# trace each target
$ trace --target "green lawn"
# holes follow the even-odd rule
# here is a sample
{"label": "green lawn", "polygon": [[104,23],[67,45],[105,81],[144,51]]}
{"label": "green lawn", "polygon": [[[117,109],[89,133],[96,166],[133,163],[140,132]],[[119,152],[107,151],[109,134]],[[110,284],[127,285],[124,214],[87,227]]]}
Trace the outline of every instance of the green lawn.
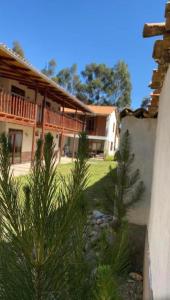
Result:
{"label": "green lawn", "polygon": [[[95,160],[90,160],[89,163],[90,167],[89,168],[89,178],[87,188],[85,192],[85,196],[87,200],[88,205],[90,209],[102,208],[102,202],[106,200],[107,194],[111,194],[113,186],[113,183],[110,176],[109,171],[110,165],[113,169],[115,167],[116,163],[111,161]],[[63,175],[67,175],[73,167],[75,163],[71,163],[67,164],[60,164],[57,168],[57,173]],[[26,177],[24,176],[19,177],[19,178],[21,185],[24,185],[26,181]]]}
{"label": "green lawn", "polygon": [[[89,162],[90,166],[89,171],[89,179],[87,188],[85,192],[86,197],[89,204],[91,208],[100,208],[102,205],[102,201],[106,200],[106,194],[111,194],[113,184],[111,178],[109,174],[109,170],[110,166],[115,168],[115,162],[98,160],[90,160]],[[64,175],[68,174],[73,166],[73,164],[69,163],[71,164],[59,165],[58,170],[60,174]]]}

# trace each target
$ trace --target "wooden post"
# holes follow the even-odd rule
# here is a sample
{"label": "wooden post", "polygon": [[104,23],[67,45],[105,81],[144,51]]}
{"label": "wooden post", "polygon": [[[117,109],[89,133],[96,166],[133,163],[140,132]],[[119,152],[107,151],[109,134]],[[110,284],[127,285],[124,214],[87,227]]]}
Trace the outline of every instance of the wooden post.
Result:
{"label": "wooden post", "polygon": [[86,131],[86,112],[84,115],[83,129],[83,131]]}
{"label": "wooden post", "polygon": [[59,163],[61,160],[61,158],[63,150],[64,136],[64,104],[62,110],[62,115],[61,122],[62,122],[61,126],[62,128],[61,133],[60,148]]}
{"label": "wooden post", "polygon": [[35,96],[34,100],[35,108],[35,120],[34,120],[35,122],[33,128],[32,143],[31,159],[31,162],[33,162],[35,149],[35,133],[36,129],[37,115],[37,102],[38,88],[36,88],[35,91]]}
{"label": "wooden post", "polygon": [[77,108],[75,114],[76,126],[76,134],[75,132],[73,138],[73,142],[72,155],[72,162],[75,156],[75,142],[77,130]]}
{"label": "wooden post", "polygon": [[42,111],[42,140],[44,141],[45,126],[45,112],[46,98],[46,92],[48,91],[45,90],[43,102]]}

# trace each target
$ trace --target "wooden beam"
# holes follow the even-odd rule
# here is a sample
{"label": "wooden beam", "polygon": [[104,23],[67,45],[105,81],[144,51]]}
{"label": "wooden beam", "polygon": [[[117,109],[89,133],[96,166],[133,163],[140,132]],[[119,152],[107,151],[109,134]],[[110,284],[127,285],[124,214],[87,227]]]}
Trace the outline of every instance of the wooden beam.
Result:
{"label": "wooden beam", "polygon": [[150,37],[162,35],[166,32],[165,23],[165,22],[161,23],[146,23],[144,26],[143,33],[143,37],[146,37],[144,38]]}
{"label": "wooden beam", "polygon": [[170,41],[169,39],[165,39],[163,40],[157,40],[154,45],[153,55],[152,55],[155,60],[161,64],[168,63],[170,62]]}
{"label": "wooden beam", "polygon": [[170,11],[170,2],[167,2],[165,8],[165,18],[168,18]]}
{"label": "wooden beam", "polygon": [[34,100],[35,108],[35,125],[33,127],[32,143],[31,158],[32,163],[34,159],[35,145],[35,133],[36,129],[37,115],[37,100],[38,92],[38,88],[36,88],[35,91],[35,96]]}

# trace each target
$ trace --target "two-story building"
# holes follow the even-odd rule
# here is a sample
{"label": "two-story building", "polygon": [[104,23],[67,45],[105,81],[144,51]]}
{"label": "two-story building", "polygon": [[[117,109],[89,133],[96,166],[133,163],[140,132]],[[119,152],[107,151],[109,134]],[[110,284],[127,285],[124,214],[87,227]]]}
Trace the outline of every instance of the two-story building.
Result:
{"label": "two-story building", "polygon": [[75,115],[69,116],[65,113],[65,109],[68,108],[81,111],[83,113],[91,113],[90,108],[85,105],[75,97],[71,95],[59,86],[52,80],[43,74],[26,61],[4,45],[0,43],[0,133],[4,132],[9,135],[11,158],[11,163],[21,163],[31,161],[35,150],[36,140],[41,137],[43,138],[47,132],[51,132],[54,137],[57,153],[62,153],[64,136],[69,133],[76,134],[84,129],[83,121],[79,120]]}
{"label": "two-story building", "polygon": [[[113,156],[118,147],[119,133],[118,119],[118,115],[117,108],[113,106],[86,105],[93,114],[86,113],[85,118],[85,129],[87,133],[89,141],[89,149],[91,156]],[[65,145],[69,145],[71,153],[71,149],[75,149],[75,153],[77,146],[77,142],[75,142],[75,147],[72,146],[72,142],[74,145],[74,139],[72,139],[73,135],[72,134],[68,134],[65,140]],[[70,109],[66,109],[67,116],[72,116],[76,112]],[[83,120],[85,116],[82,116],[82,112],[77,111],[77,113],[79,120]]]}

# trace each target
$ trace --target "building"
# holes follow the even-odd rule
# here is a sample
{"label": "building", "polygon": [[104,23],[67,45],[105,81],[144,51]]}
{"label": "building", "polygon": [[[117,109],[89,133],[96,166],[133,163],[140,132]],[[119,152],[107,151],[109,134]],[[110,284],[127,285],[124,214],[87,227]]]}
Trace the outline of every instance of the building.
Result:
{"label": "building", "polygon": [[150,86],[154,91],[152,97],[153,107],[152,109],[158,110],[158,116],[155,145],[153,171],[150,214],[148,225],[148,231],[146,241],[146,243],[144,277],[144,298],[142,299],[166,300],[170,299],[170,167],[170,90],[170,20],[170,1],[166,5],[165,16],[166,20],[162,23],[157,23],[145,24],[144,31],[144,37],[159,36],[159,35],[163,36],[155,42],[154,46],[153,57],[158,64],[158,69],[154,70]]}
{"label": "building", "polygon": [[138,169],[140,170],[140,180],[142,180],[144,184],[145,189],[143,194],[141,200],[134,205],[128,212],[128,218],[130,222],[139,225],[146,225],[148,221],[150,206],[151,192],[153,169],[153,156],[155,145],[156,132],[157,124],[157,112],[150,112],[142,108],[133,111],[129,109],[125,109],[120,113],[121,125],[121,136],[127,129],[130,134],[130,138],[131,150],[135,156],[134,161],[132,167],[134,171]]}
{"label": "building", "polygon": [[[89,141],[89,149],[91,157],[99,156],[103,157],[104,156],[113,156],[118,147],[119,135],[118,117],[118,113],[116,107],[112,106],[86,105],[93,114],[94,115],[86,113],[85,121],[86,120],[85,130],[87,133]],[[72,145],[70,139],[72,135],[70,133],[65,141],[65,145],[71,145],[72,150]],[[71,116],[76,112],[67,108],[66,113]],[[83,120],[82,117],[82,113],[78,110],[77,113],[79,120]],[[76,153],[77,145],[77,140],[74,148]],[[78,139],[78,136],[74,137]]]}
{"label": "building", "polygon": [[49,132],[53,135],[56,146],[56,153],[62,153],[64,136],[69,133],[76,134],[84,129],[83,121],[79,120],[75,115],[71,117],[65,114],[65,109],[68,108],[81,111],[82,114],[91,112],[90,108],[85,106],[82,102],[68,93],[54,82],[36,69],[30,64],[4,45],[0,43],[0,133],[4,132],[9,135],[11,161],[13,164],[31,161],[35,150],[36,140],[41,137],[43,138],[46,133]]}

